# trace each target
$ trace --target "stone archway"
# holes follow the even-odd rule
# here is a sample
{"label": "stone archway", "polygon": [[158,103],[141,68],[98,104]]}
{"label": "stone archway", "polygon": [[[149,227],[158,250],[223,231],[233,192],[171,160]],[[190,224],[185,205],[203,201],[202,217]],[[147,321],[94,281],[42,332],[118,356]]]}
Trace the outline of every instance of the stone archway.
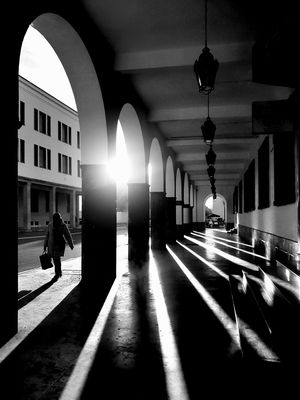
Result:
{"label": "stone archway", "polygon": [[122,108],[118,120],[121,126],[123,133],[128,157],[129,165],[128,188],[127,192],[128,200],[128,221],[127,225],[128,239],[128,258],[131,263],[141,266],[148,256],[149,242],[149,186],[147,182],[147,173],[143,133],[141,127],[140,121],[136,111],[131,104],[127,103]]}
{"label": "stone archway", "polygon": [[151,247],[153,248],[160,249],[165,247],[165,224],[161,222],[165,220],[165,203],[164,180],[164,174],[162,153],[160,144],[157,138],[154,138],[151,144],[150,150],[149,161],[149,170],[150,192],[150,198],[151,204],[150,209],[151,217]]}

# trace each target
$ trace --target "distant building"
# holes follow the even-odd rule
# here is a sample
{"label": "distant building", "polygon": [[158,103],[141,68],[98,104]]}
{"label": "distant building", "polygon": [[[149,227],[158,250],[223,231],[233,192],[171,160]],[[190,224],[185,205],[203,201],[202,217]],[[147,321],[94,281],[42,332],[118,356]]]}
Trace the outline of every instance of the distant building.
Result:
{"label": "distant building", "polygon": [[18,224],[19,230],[27,231],[31,230],[44,229],[51,219],[52,214],[56,211],[60,212],[65,222],[71,227],[79,226],[81,222],[81,170],[80,165],[81,155],[80,130],[77,112],[23,78],[19,76],[19,118],[18,145]]}

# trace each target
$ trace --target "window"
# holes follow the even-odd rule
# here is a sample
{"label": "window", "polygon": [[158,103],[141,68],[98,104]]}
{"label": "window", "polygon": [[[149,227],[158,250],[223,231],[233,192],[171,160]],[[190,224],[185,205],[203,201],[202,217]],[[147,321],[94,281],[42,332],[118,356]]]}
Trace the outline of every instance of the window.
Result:
{"label": "window", "polygon": [[258,154],[258,208],[261,209],[269,207],[269,150],[269,137],[266,137],[259,149]]}
{"label": "window", "polygon": [[71,127],[59,121],[58,122],[58,140],[68,144],[71,145],[72,143],[72,131]]}
{"label": "window", "polygon": [[80,140],[80,133],[81,132],[77,131],[77,147],[79,150],[81,145]]}
{"label": "window", "polygon": [[255,160],[252,160],[252,161],[244,175],[244,211],[247,212],[255,210]]}
{"label": "window", "polygon": [[41,146],[35,145],[34,146],[34,166],[41,167],[39,168],[51,169],[51,150],[45,148]]}
{"label": "window", "polygon": [[18,139],[18,161],[22,163],[25,163],[25,141],[22,139]]}
{"label": "window", "polygon": [[295,202],[296,199],[295,194],[295,143],[294,132],[286,133],[276,134],[273,136],[274,144],[274,205],[279,206],[289,204]]}
{"label": "window", "polygon": [[51,117],[43,112],[36,109],[34,109],[34,129],[39,132],[40,132],[49,136],[51,136]]}
{"label": "window", "polygon": [[71,157],[58,153],[58,172],[71,175],[72,173],[72,161]]}
{"label": "window", "polygon": [[22,101],[20,101],[19,106],[19,122],[23,125],[25,125],[25,103]]}
{"label": "window", "polygon": [[81,177],[81,169],[80,160],[77,160],[77,176],[80,177]]}

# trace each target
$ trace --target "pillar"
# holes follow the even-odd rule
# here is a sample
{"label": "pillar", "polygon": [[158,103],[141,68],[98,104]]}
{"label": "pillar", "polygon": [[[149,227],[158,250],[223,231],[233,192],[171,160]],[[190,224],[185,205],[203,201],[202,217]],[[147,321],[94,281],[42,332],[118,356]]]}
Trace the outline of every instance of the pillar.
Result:
{"label": "pillar", "polygon": [[14,67],[18,65],[19,50],[13,53],[9,53],[4,74],[7,85],[4,85],[4,90],[3,95],[6,100],[6,105],[5,118],[3,118],[3,131],[7,133],[5,140],[5,154],[10,155],[7,157],[2,156],[0,161],[2,174],[1,181],[2,188],[5,188],[5,192],[7,196],[2,195],[2,227],[5,227],[5,233],[2,237],[2,246],[5,251],[2,251],[1,262],[1,274],[0,307],[1,324],[0,333],[0,347],[17,333],[18,325],[18,179],[17,140],[18,104],[18,70]]}
{"label": "pillar", "polygon": [[74,190],[73,189],[70,193],[70,227],[75,228],[76,226],[75,218],[76,214],[76,191]]}
{"label": "pillar", "polygon": [[113,283],[116,276],[116,184],[108,177],[107,170],[105,165],[82,165],[82,284],[85,296],[91,301],[93,306],[99,305],[103,302],[109,291]]}
{"label": "pillar", "polygon": [[165,201],[166,215],[166,242],[169,243],[174,243],[176,240],[176,198],[174,197],[166,197]]}
{"label": "pillar", "polygon": [[176,235],[178,239],[184,238],[183,237],[183,203],[180,199],[180,201],[176,201]]}
{"label": "pillar", "polygon": [[183,229],[185,234],[190,233],[192,229],[191,212],[191,206],[187,204],[184,204],[183,207]]}
{"label": "pillar", "polygon": [[148,259],[149,251],[149,185],[146,183],[128,183],[128,258],[131,264],[140,266]]}
{"label": "pillar", "polygon": [[24,201],[24,226],[27,231],[30,231],[31,229],[31,182],[27,182],[24,187],[24,193],[23,197]]}
{"label": "pillar", "polygon": [[165,249],[165,192],[151,192],[150,196],[151,198],[151,247],[154,249]]}
{"label": "pillar", "polygon": [[56,187],[54,186],[52,186],[50,191],[49,202],[49,220],[53,219],[52,218],[52,216],[56,211]]}

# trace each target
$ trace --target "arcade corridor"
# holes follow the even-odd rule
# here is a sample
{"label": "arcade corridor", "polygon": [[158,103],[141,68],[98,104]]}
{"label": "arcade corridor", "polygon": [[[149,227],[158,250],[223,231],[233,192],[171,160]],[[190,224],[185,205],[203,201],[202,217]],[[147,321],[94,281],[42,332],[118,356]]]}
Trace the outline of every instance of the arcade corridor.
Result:
{"label": "arcade corridor", "polygon": [[[124,255],[125,245],[120,249],[119,262],[124,268],[108,297],[85,344],[92,322],[87,319],[88,312],[77,305],[81,290],[79,283],[21,345],[1,365],[1,393],[7,387],[10,399],[119,399],[182,399],[217,398],[221,395],[230,398],[240,398],[240,390],[245,391],[254,398],[261,398],[262,394],[278,398],[280,393],[289,399],[297,388],[297,369],[295,364],[300,354],[299,336],[300,276],[280,263],[273,265],[263,257],[255,253],[250,245],[239,240],[237,235],[221,230],[207,229],[205,233],[194,231],[172,245],[168,245],[166,251],[152,251],[148,264],[141,269],[128,269]],[[81,327],[75,330],[75,324]]]}
{"label": "arcade corridor", "polygon": [[[3,92],[4,99],[2,177],[2,236],[0,308],[0,398],[6,400],[78,400],[85,399],[188,400],[250,397],[292,399],[298,388],[297,366],[300,360],[299,337],[300,182],[299,97],[299,28],[297,2],[286,0],[283,5],[269,0],[217,0],[136,0],[18,1],[12,0],[5,6],[5,16],[12,27],[4,41]],[[28,231],[38,226],[29,217],[32,212],[41,213],[29,187],[50,182],[45,191],[43,211],[52,216],[60,204],[54,200],[58,178],[69,195],[70,215],[75,216],[75,186],[80,188],[81,256],[65,265],[65,274],[56,282],[51,282],[51,272],[18,275],[18,220],[28,220],[21,226]],[[20,88],[20,58],[23,42],[29,27],[35,29],[54,50],[69,80],[77,107],[78,129],[51,111],[42,97],[23,97]],[[118,155],[118,137],[121,132],[129,166],[122,201],[118,197],[118,185],[110,170]],[[208,215],[221,212],[205,206],[210,196],[221,201],[223,231],[208,229]],[[128,243],[118,247],[117,231],[120,215],[126,224]],[[37,284],[29,302],[17,298],[25,286],[25,278]],[[21,204],[18,197],[18,181],[26,180]],[[128,169],[122,161],[118,166],[121,173]],[[51,70],[45,79],[56,79]],[[22,162],[23,177],[18,174]]]}

